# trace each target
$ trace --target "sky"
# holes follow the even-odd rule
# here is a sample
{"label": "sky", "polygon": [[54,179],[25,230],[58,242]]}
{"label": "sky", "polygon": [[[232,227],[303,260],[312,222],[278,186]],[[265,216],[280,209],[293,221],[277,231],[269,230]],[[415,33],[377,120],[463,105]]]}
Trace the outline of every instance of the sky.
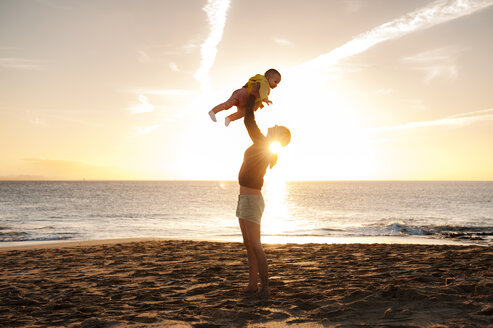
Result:
{"label": "sky", "polygon": [[218,123],[212,122],[207,113],[214,106],[226,100],[253,75],[275,68],[282,73],[282,81],[268,96],[273,104],[256,112],[256,120],[263,132],[275,124],[288,126],[292,134],[292,142],[280,152],[278,164],[267,175],[267,179],[298,180],[493,180],[493,39],[493,0],[308,0],[304,1],[284,0],[261,1],[253,0],[0,0],[0,179],[136,180],[236,180],[245,149],[252,145],[242,121],[236,121],[225,127],[223,122],[235,109],[218,113]]}

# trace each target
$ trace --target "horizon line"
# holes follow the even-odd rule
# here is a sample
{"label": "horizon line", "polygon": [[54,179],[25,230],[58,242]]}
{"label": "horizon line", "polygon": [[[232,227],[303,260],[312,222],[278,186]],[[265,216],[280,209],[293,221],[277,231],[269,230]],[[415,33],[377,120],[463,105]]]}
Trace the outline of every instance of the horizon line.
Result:
{"label": "horizon line", "polygon": [[[44,179],[21,179],[1,177],[0,182],[16,182],[14,181],[23,182],[233,182],[237,183],[237,180],[205,179],[52,179],[48,178]],[[293,182],[493,182],[493,179],[488,180],[482,179],[331,179],[323,179],[319,180],[289,180],[283,181],[288,183]]]}

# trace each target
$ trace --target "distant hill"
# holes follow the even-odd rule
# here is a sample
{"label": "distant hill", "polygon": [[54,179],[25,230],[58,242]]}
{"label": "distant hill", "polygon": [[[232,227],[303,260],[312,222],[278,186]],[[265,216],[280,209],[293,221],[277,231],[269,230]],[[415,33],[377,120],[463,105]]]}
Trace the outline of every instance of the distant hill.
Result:
{"label": "distant hill", "polygon": [[41,176],[33,175],[18,175],[16,176],[0,176],[0,181],[44,181],[59,180],[59,179],[52,177]]}

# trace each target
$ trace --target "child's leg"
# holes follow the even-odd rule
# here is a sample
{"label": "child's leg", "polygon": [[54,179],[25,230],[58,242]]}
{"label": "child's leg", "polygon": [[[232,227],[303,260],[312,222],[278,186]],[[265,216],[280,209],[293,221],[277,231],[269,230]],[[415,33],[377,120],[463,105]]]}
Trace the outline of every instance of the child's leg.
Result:
{"label": "child's leg", "polygon": [[238,111],[228,116],[227,119],[228,117],[230,121],[234,121],[243,118],[245,113],[243,109],[238,108]]}
{"label": "child's leg", "polygon": [[[237,112],[234,113],[226,117],[228,118],[230,122],[233,121],[243,118],[245,114],[245,108],[243,107],[238,107]],[[259,108],[259,106],[255,106],[254,109],[254,111],[257,111]]]}
{"label": "child's leg", "polygon": [[238,111],[230,115],[225,118],[225,125],[228,126],[231,122],[239,119],[243,117],[244,117],[244,113],[245,113],[244,109],[240,108],[238,108]]}
{"label": "child's leg", "polygon": [[233,93],[229,99],[223,103],[220,104],[214,107],[212,110],[213,113],[216,114],[221,111],[226,110],[234,106],[236,106],[240,103],[238,103],[238,98],[235,93],[234,91]]}
{"label": "child's leg", "polygon": [[216,106],[212,109],[212,113],[213,112],[216,114],[221,111],[226,110],[230,108],[235,105],[230,101],[230,99],[227,100],[227,101]]}
{"label": "child's leg", "polygon": [[[230,108],[239,104],[239,101],[237,95],[237,90],[236,90],[227,101],[216,106],[211,110],[208,113],[212,120],[212,121],[216,122],[216,114],[221,111],[226,110]],[[229,123],[229,121],[226,125],[226,127]]]}

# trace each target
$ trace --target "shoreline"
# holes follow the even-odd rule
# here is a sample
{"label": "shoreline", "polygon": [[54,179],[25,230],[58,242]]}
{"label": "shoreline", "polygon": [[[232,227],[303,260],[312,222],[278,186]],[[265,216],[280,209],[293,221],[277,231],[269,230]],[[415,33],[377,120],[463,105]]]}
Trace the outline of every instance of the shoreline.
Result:
{"label": "shoreline", "polygon": [[[473,242],[475,241],[463,241],[451,239],[441,239],[425,237],[412,236],[404,236],[352,237],[323,237],[315,236],[309,237],[287,236],[262,236],[262,244],[267,245],[275,245],[296,244],[300,245],[309,244],[391,244],[434,245],[465,246],[479,246],[488,247],[489,245]],[[79,240],[55,240],[33,241],[14,241],[0,242],[0,252],[12,250],[25,250],[43,248],[49,248],[87,246],[92,246],[108,244],[109,245],[134,242],[157,241],[185,241],[208,242],[233,243],[242,243],[241,237],[235,238],[214,239],[198,238],[189,238],[149,237],[131,237],[129,238],[119,238],[101,239]]]}
{"label": "shoreline", "polygon": [[241,290],[248,280],[246,253],[241,243],[150,239],[120,239],[86,242],[54,243],[40,247],[7,249],[0,255],[0,321],[8,326],[25,327],[162,327],[308,327],[401,326],[424,327],[481,327],[493,324],[493,247],[448,245],[384,244],[264,244],[269,264],[271,295],[269,299],[242,295]]}

